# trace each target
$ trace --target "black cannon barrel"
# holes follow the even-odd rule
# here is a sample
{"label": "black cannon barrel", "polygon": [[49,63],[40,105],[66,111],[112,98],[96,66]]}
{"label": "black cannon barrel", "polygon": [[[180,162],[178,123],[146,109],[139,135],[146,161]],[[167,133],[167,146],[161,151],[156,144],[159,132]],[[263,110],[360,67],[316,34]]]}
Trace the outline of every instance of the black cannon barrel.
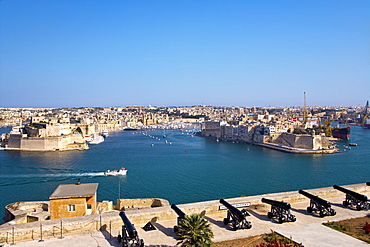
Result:
{"label": "black cannon barrel", "polygon": [[303,195],[311,199],[317,203],[325,207],[326,208],[332,207],[331,206],[330,202],[327,201],[317,196],[311,194],[305,191],[301,190],[298,191],[298,192]]}
{"label": "black cannon barrel", "polygon": [[288,210],[292,207],[291,206],[289,203],[278,201],[273,200],[264,198],[262,198],[261,201],[268,204],[277,206],[286,210]]}
{"label": "black cannon barrel", "polygon": [[174,204],[172,204],[171,207],[177,214],[180,218],[184,218],[186,214]]}
{"label": "black cannon barrel", "polygon": [[137,236],[137,232],[134,226],[135,225],[132,225],[130,221],[127,217],[125,213],[122,210],[119,214],[123,221],[125,226],[126,226],[127,231],[130,238],[135,238]]}
{"label": "black cannon barrel", "polygon": [[233,206],[223,199],[220,199],[219,202],[225,206],[229,210],[241,220],[245,218],[245,216],[240,210]]}
{"label": "black cannon barrel", "polygon": [[363,195],[353,191],[347,189],[336,185],[334,185],[333,188],[350,195],[354,197],[358,200],[365,202],[369,201],[368,200],[367,196]]}
{"label": "black cannon barrel", "polygon": [[366,185],[369,186],[370,186],[370,182],[366,182]]}

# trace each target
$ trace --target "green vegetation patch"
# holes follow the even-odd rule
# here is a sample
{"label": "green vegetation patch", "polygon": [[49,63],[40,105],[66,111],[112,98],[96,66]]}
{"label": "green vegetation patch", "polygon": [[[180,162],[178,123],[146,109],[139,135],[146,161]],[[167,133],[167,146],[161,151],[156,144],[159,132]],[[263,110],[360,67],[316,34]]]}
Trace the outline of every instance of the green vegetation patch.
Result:
{"label": "green vegetation patch", "polygon": [[270,232],[272,233],[248,237],[248,238],[237,239],[219,242],[214,243],[214,247],[232,247],[236,246],[241,247],[303,247],[303,245],[299,243],[294,242],[290,237],[290,239],[280,235],[277,233],[273,231]]}
{"label": "green vegetation patch", "polygon": [[328,222],[326,223],[322,223],[326,226],[338,231],[345,233],[349,231],[350,231],[351,227],[349,226],[344,225],[338,222]]}

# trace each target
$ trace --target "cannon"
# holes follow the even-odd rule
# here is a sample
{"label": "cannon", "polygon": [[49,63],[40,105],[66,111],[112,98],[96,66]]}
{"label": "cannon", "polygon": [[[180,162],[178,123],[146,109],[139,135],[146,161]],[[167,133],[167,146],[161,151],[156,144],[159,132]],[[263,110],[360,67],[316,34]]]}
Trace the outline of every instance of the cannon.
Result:
{"label": "cannon", "polygon": [[343,202],[343,206],[347,207],[348,206],[356,207],[357,210],[368,210],[369,208],[369,204],[367,196],[363,195],[358,193],[336,185],[334,185],[333,188],[338,190],[344,193],[346,193],[346,197],[344,201]]}
{"label": "cannon", "polygon": [[174,204],[172,204],[171,207],[176,213],[178,215],[177,220],[177,224],[178,225],[174,226],[174,232],[177,232],[178,230],[178,226],[181,220],[184,219],[186,214]]}
{"label": "cannon", "polygon": [[228,210],[227,212],[227,216],[223,221],[224,224],[227,225],[232,222],[232,226],[233,230],[242,229],[250,229],[252,226],[251,222],[246,219],[246,216],[249,216],[248,212],[244,209],[240,211],[240,210],[230,204],[223,199],[220,199],[220,203],[224,205]]}
{"label": "cannon", "polygon": [[305,191],[301,190],[298,191],[298,192],[303,195],[310,199],[310,205],[311,206],[307,207],[307,212],[311,213],[314,212],[318,212],[320,216],[321,217],[328,216],[332,216],[336,215],[336,211],[335,210],[331,208],[331,203],[317,196],[311,194]]}
{"label": "cannon", "polygon": [[143,239],[139,239],[138,233],[137,232],[133,224],[131,224],[130,220],[129,220],[124,212],[120,212],[119,214],[124,223],[124,225],[122,227],[122,236],[120,235],[118,235],[118,242],[121,243],[122,241],[122,246],[125,247],[131,246],[144,247],[144,243]]}
{"label": "cannon", "polygon": [[279,223],[288,222],[294,222],[296,221],[296,217],[292,214],[290,212],[291,206],[290,204],[285,202],[272,200],[270,199],[262,198],[261,201],[263,202],[271,205],[271,211],[267,214],[268,218],[272,219],[273,217],[277,218]]}

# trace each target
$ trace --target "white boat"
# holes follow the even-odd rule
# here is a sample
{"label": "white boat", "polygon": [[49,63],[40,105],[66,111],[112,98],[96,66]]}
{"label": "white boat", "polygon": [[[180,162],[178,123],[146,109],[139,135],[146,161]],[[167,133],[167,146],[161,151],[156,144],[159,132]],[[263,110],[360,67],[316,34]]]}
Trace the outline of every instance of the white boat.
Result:
{"label": "white boat", "polygon": [[124,127],[123,130],[126,131],[133,131],[137,130],[137,128],[131,127]]}
{"label": "white boat", "polygon": [[98,144],[104,141],[104,137],[100,135],[95,133],[93,136],[93,140],[88,143],[90,144]]}
{"label": "white boat", "polygon": [[101,134],[104,138],[109,136],[109,133],[107,129],[104,129]]}
{"label": "white boat", "polygon": [[86,135],[85,134],[84,139],[86,142],[90,142],[93,141],[93,135]]}
{"label": "white boat", "polygon": [[108,170],[104,173],[107,177],[109,175],[113,176],[122,175],[126,175],[127,171],[125,168],[121,168],[120,170]]}

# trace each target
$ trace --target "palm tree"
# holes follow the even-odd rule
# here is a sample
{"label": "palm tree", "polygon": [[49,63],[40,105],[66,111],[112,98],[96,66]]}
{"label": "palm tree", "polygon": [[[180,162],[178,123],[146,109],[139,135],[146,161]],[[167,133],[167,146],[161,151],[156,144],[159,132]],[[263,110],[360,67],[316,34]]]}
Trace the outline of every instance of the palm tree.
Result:
{"label": "palm tree", "polygon": [[207,247],[212,246],[213,242],[212,241],[213,236],[214,236],[209,223],[201,215],[197,214],[193,214],[191,215],[187,215],[179,222],[177,232],[180,241],[176,244],[185,247]]}

